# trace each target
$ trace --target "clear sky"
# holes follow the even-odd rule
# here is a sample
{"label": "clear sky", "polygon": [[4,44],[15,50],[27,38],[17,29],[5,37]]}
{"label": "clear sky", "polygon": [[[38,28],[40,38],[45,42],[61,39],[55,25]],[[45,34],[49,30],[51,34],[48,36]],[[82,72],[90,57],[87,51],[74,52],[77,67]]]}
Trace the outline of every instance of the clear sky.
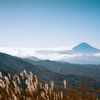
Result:
{"label": "clear sky", "polygon": [[74,46],[82,42],[86,42],[90,44],[95,47],[100,48],[100,0],[0,0],[0,47],[16,47],[35,48],[46,48],[55,47],[70,46]]}

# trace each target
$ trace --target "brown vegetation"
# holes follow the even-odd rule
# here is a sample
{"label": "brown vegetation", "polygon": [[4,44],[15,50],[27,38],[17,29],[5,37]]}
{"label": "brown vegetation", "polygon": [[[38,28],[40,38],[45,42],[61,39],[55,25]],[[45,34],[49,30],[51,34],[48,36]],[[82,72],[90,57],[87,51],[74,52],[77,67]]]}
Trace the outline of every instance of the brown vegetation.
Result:
{"label": "brown vegetation", "polygon": [[58,90],[54,90],[54,83],[53,81],[49,82],[51,83],[50,87],[47,83],[45,84],[41,84],[43,83],[38,82],[37,77],[31,72],[28,74],[25,70],[21,73],[19,74],[22,76],[18,76],[16,73],[13,77],[8,73],[8,76],[2,76],[2,74],[0,71],[0,100],[99,100],[99,98],[97,94],[98,93],[95,93],[92,87],[90,88],[88,88],[86,84],[85,79],[83,79],[80,85],[81,86],[76,89],[71,87],[67,87],[66,84],[66,80],[63,81],[64,85],[64,89],[63,90],[59,89]]}

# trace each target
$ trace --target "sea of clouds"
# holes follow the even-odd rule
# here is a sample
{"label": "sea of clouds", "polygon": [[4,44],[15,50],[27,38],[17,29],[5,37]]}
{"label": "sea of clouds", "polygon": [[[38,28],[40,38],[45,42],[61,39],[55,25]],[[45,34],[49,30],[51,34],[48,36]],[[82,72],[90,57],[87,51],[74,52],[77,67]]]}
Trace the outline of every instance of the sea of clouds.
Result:
{"label": "sea of clouds", "polygon": [[29,56],[33,57],[32,56],[36,57],[40,59],[44,59],[57,60],[66,60],[67,58],[78,57],[76,56],[81,56],[81,54],[72,54],[74,55],[70,54],[63,54],[59,53],[59,51],[70,50],[73,48],[71,47],[65,47],[51,48],[14,48],[4,47],[0,47],[0,52],[6,53],[11,55],[24,58],[25,57],[31,57]]}
{"label": "sea of clouds", "polygon": [[[67,54],[69,53],[65,54],[59,53],[59,51],[72,50],[72,47],[65,47],[51,48],[18,48],[20,47],[16,48],[2,47],[0,47],[0,52],[6,53],[11,55],[24,58],[27,57],[33,57],[31,56],[36,57],[43,60],[46,59],[58,61],[61,60],[61,61],[65,61],[70,58],[81,57],[84,55],[82,54]],[[100,57],[100,53],[95,53],[97,54],[93,54],[92,56],[95,56]],[[90,55],[86,55],[86,56],[90,56]]]}

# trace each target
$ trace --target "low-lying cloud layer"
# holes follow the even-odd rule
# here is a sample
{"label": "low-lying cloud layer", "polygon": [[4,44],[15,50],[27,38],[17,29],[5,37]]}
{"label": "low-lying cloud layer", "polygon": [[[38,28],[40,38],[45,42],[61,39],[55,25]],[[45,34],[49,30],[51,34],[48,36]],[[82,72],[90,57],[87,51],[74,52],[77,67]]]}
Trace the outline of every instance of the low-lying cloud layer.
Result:
{"label": "low-lying cloud layer", "polygon": [[73,62],[71,63],[76,62],[76,63],[78,62],[79,64],[79,61],[82,62],[85,60],[86,60],[85,63],[86,61],[90,62],[92,61],[93,63],[94,59],[96,62],[98,59],[99,56],[100,58],[100,53],[98,53],[90,55],[76,54],[70,54],[66,53],[66,54],[59,53],[59,51],[70,50],[73,48],[69,47],[70,48],[66,47],[52,48],[46,48],[48,49],[44,48],[41,49],[37,48],[39,49],[27,48],[12,48],[2,47],[1,49],[0,47],[0,52],[6,53],[11,55],[24,58],[25,57],[33,57],[31,56],[36,57],[43,60],[47,59],[51,60],[60,61],[64,61]]}
{"label": "low-lying cloud layer", "polygon": [[74,57],[81,56],[81,54],[72,54],[74,55],[68,54],[63,54],[57,53],[57,52],[65,50],[70,50],[73,48],[69,47],[70,48],[66,47],[53,48],[49,48],[45,49],[47,48],[42,49],[38,49],[28,48],[14,48],[2,47],[1,49],[0,47],[0,52],[6,53],[14,56],[21,57],[26,57],[33,56],[37,57],[41,59],[45,59],[56,60],[65,60],[65,59]]}

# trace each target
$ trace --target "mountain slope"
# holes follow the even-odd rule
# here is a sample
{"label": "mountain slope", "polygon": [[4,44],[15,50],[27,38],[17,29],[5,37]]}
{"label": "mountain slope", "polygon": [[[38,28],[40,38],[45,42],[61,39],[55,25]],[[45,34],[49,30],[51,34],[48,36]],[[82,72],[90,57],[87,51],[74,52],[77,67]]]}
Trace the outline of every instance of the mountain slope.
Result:
{"label": "mountain slope", "polygon": [[[20,58],[12,56],[2,53],[0,53],[0,71],[2,71],[4,72],[2,73],[7,75],[8,72],[12,74],[15,73],[13,74],[17,73],[18,74],[25,69],[28,71],[26,72],[32,71],[36,76],[37,74],[38,79],[44,83],[46,82],[50,82],[51,80],[54,81],[56,86],[63,86],[62,82],[65,78],[67,82],[67,86],[71,85],[74,86],[79,86],[80,83],[83,76],[79,76],[71,74],[65,75],[64,75],[57,73],[51,71],[47,69],[42,66],[31,64],[29,62],[25,61]],[[100,82],[88,77],[85,77],[88,85],[92,84],[95,89],[96,88]]]}
{"label": "mountain slope", "polygon": [[[13,73],[19,73],[25,69],[28,71],[26,72],[32,71],[36,76],[37,74],[38,79],[43,82],[50,82],[52,80],[54,81],[56,85],[62,85],[62,81],[65,79],[67,80],[67,84],[72,85],[70,84],[74,85],[73,84],[76,86],[79,85],[80,81],[81,81],[82,77],[74,75],[62,75],[51,71],[41,66],[30,64],[30,63],[25,61],[20,58],[12,56],[2,53],[0,53],[0,71],[4,71],[2,72],[6,74],[11,71]],[[91,81],[94,83],[96,82],[92,79],[88,79]],[[73,82],[77,81],[76,82],[76,83]]]}
{"label": "mountain slope", "polygon": [[62,63],[54,61],[46,60],[36,61],[26,60],[29,62],[33,64],[44,66],[46,68],[50,69],[52,71],[62,74],[66,75],[71,74],[75,75],[82,76],[90,77],[95,79],[100,80],[100,65],[89,65],[91,64],[87,65],[75,64],[66,63]]}

